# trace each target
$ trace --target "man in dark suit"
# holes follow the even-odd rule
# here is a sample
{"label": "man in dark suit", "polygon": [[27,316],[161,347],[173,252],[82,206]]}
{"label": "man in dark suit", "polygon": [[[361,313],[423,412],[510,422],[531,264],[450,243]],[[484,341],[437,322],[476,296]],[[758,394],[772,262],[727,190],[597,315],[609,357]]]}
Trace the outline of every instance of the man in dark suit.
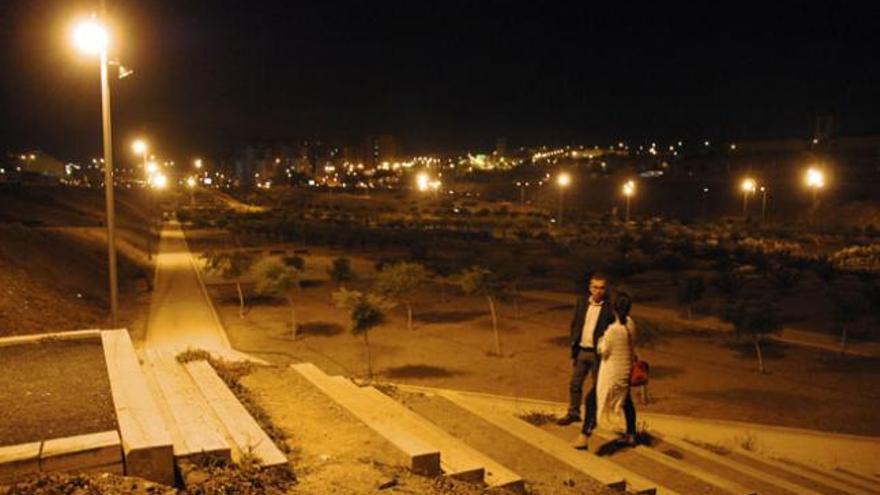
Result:
{"label": "man in dark suit", "polygon": [[598,341],[608,327],[614,320],[614,315],[606,299],[607,287],[607,277],[603,274],[596,272],[589,279],[588,294],[579,295],[570,328],[571,357],[573,365],[570,387],[570,399],[568,413],[556,422],[562,426],[580,421],[580,407],[583,394],[583,384],[587,376],[591,374],[591,388],[585,400],[585,431],[591,431],[596,421],[596,399],[595,384],[599,361],[596,350]]}

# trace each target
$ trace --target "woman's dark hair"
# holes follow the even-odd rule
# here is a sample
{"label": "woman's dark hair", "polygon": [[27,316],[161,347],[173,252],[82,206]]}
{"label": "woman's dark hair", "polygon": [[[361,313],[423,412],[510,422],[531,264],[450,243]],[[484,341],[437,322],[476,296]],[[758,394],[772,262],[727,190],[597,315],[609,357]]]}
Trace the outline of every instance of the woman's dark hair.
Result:
{"label": "woman's dark hair", "polygon": [[615,295],[613,302],[613,309],[621,323],[625,325],[627,323],[632,304],[630,297],[626,292],[619,291]]}

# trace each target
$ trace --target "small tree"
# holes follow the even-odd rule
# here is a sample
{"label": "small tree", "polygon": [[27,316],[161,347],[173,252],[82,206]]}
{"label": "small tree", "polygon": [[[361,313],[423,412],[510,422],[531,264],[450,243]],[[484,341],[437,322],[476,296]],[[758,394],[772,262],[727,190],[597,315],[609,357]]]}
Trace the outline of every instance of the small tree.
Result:
{"label": "small tree", "polygon": [[373,375],[372,362],[369,344],[369,331],[384,321],[384,311],[394,306],[379,296],[372,294],[364,294],[358,291],[350,291],[343,288],[333,293],[333,298],[337,307],[344,309],[349,312],[349,328],[353,335],[363,335],[368,376],[372,380]]}
{"label": "small tree", "polygon": [[781,330],[778,308],[770,302],[765,300],[743,300],[729,304],[724,318],[732,323],[738,336],[747,336],[754,345],[760,373],[766,373],[760,344],[764,336]]}
{"label": "small tree", "polygon": [[351,262],[349,258],[345,257],[337,257],[332,261],[332,265],[327,271],[332,280],[336,282],[340,288],[345,288],[345,282],[349,281],[354,279],[354,273],[351,267]]}
{"label": "small tree", "polygon": [[376,285],[377,291],[382,295],[403,303],[407,309],[407,329],[412,331],[412,300],[418,290],[428,278],[428,272],[422,264],[408,262],[403,262],[384,267],[380,272],[377,278]]}
{"label": "small tree", "polygon": [[219,274],[224,280],[231,281],[235,283],[239,300],[239,314],[240,318],[244,318],[245,300],[240,279],[247,273],[253,262],[253,257],[242,251],[227,252],[207,251],[201,256],[206,262],[206,267],[207,271]]}
{"label": "small tree", "polygon": [[495,355],[501,358],[502,354],[501,341],[498,326],[498,321],[495,301],[506,299],[508,295],[507,289],[493,272],[485,268],[475,266],[463,271],[460,277],[459,283],[464,293],[470,295],[479,295],[485,297],[489,306],[492,322],[495,341]]}
{"label": "small tree", "polygon": [[688,320],[692,320],[693,316],[693,307],[695,303],[701,299],[705,291],[705,286],[704,279],[700,276],[689,276],[679,282],[677,293],[678,301],[687,305]]}
{"label": "small tree", "polygon": [[299,271],[286,265],[280,258],[272,256],[261,259],[254,265],[253,270],[256,277],[255,291],[259,294],[284,300],[289,304],[292,339],[297,339],[298,327],[294,302],[294,292],[299,286]]}
{"label": "small tree", "polygon": [[868,312],[868,305],[861,295],[849,292],[844,293],[834,290],[830,291],[833,308],[832,312],[835,329],[840,332],[841,339],[839,352],[842,357],[845,353],[848,342],[848,331],[852,324],[862,319]]}

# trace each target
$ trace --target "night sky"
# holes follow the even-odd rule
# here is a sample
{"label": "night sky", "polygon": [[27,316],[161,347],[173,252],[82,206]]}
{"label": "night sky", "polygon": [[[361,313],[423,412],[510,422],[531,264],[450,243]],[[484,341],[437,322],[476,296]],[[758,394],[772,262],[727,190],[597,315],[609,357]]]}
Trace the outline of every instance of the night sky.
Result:
{"label": "night sky", "polygon": [[[114,21],[115,53],[136,74],[113,85],[114,134],[120,145],[143,132],[169,156],[217,155],[248,143],[272,143],[310,136],[358,141],[366,134],[390,133],[399,136],[407,152],[492,148],[497,137],[506,136],[511,144],[558,143],[605,143],[623,139],[690,140],[809,135],[816,115],[835,115],[841,134],[880,133],[880,19],[870,2],[649,2],[580,2],[575,5],[547,2],[451,2],[165,1],[106,0]],[[97,155],[100,149],[100,108],[97,63],[76,53],[69,45],[69,26],[76,15],[96,10],[98,1],[6,0],[0,2],[0,86],[0,150],[39,149],[67,158]]]}

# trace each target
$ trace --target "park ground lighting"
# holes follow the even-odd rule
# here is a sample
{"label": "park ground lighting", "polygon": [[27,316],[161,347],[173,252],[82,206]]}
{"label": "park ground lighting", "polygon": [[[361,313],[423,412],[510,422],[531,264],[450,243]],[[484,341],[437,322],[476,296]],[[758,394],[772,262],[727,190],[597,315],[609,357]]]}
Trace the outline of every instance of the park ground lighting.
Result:
{"label": "park ground lighting", "polygon": [[748,216],[748,201],[749,195],[754,193],[757,188],[757,184],[755,180],[751,178],[745,178],[741,183],[741,190],[743,193],[743,216],[746,217]]}
{"label": "park ground lighting", "polygon": [[633,180],[629,180],[623,185],[622,192],[625,198],[625,221],[629,223],[630,217],[630,205],[632,196],[634,196],[635,192],[635,183]]}
{"label": "park ground lighting", "polygon": [[86,55],[99,57],[100,79],[101,88],[102,130],[105,172],[104,174],[108,255],[108,266],[111,318],[111,323],[114,328],[118,326],[117,266],[116,258],[115,237],[115,222],[112,136],[110,91],[108,77],[108,51],[110,44],[110,36],[105,26],[93,17],[78,23],[74,26],[72,36],[74,45]]}

